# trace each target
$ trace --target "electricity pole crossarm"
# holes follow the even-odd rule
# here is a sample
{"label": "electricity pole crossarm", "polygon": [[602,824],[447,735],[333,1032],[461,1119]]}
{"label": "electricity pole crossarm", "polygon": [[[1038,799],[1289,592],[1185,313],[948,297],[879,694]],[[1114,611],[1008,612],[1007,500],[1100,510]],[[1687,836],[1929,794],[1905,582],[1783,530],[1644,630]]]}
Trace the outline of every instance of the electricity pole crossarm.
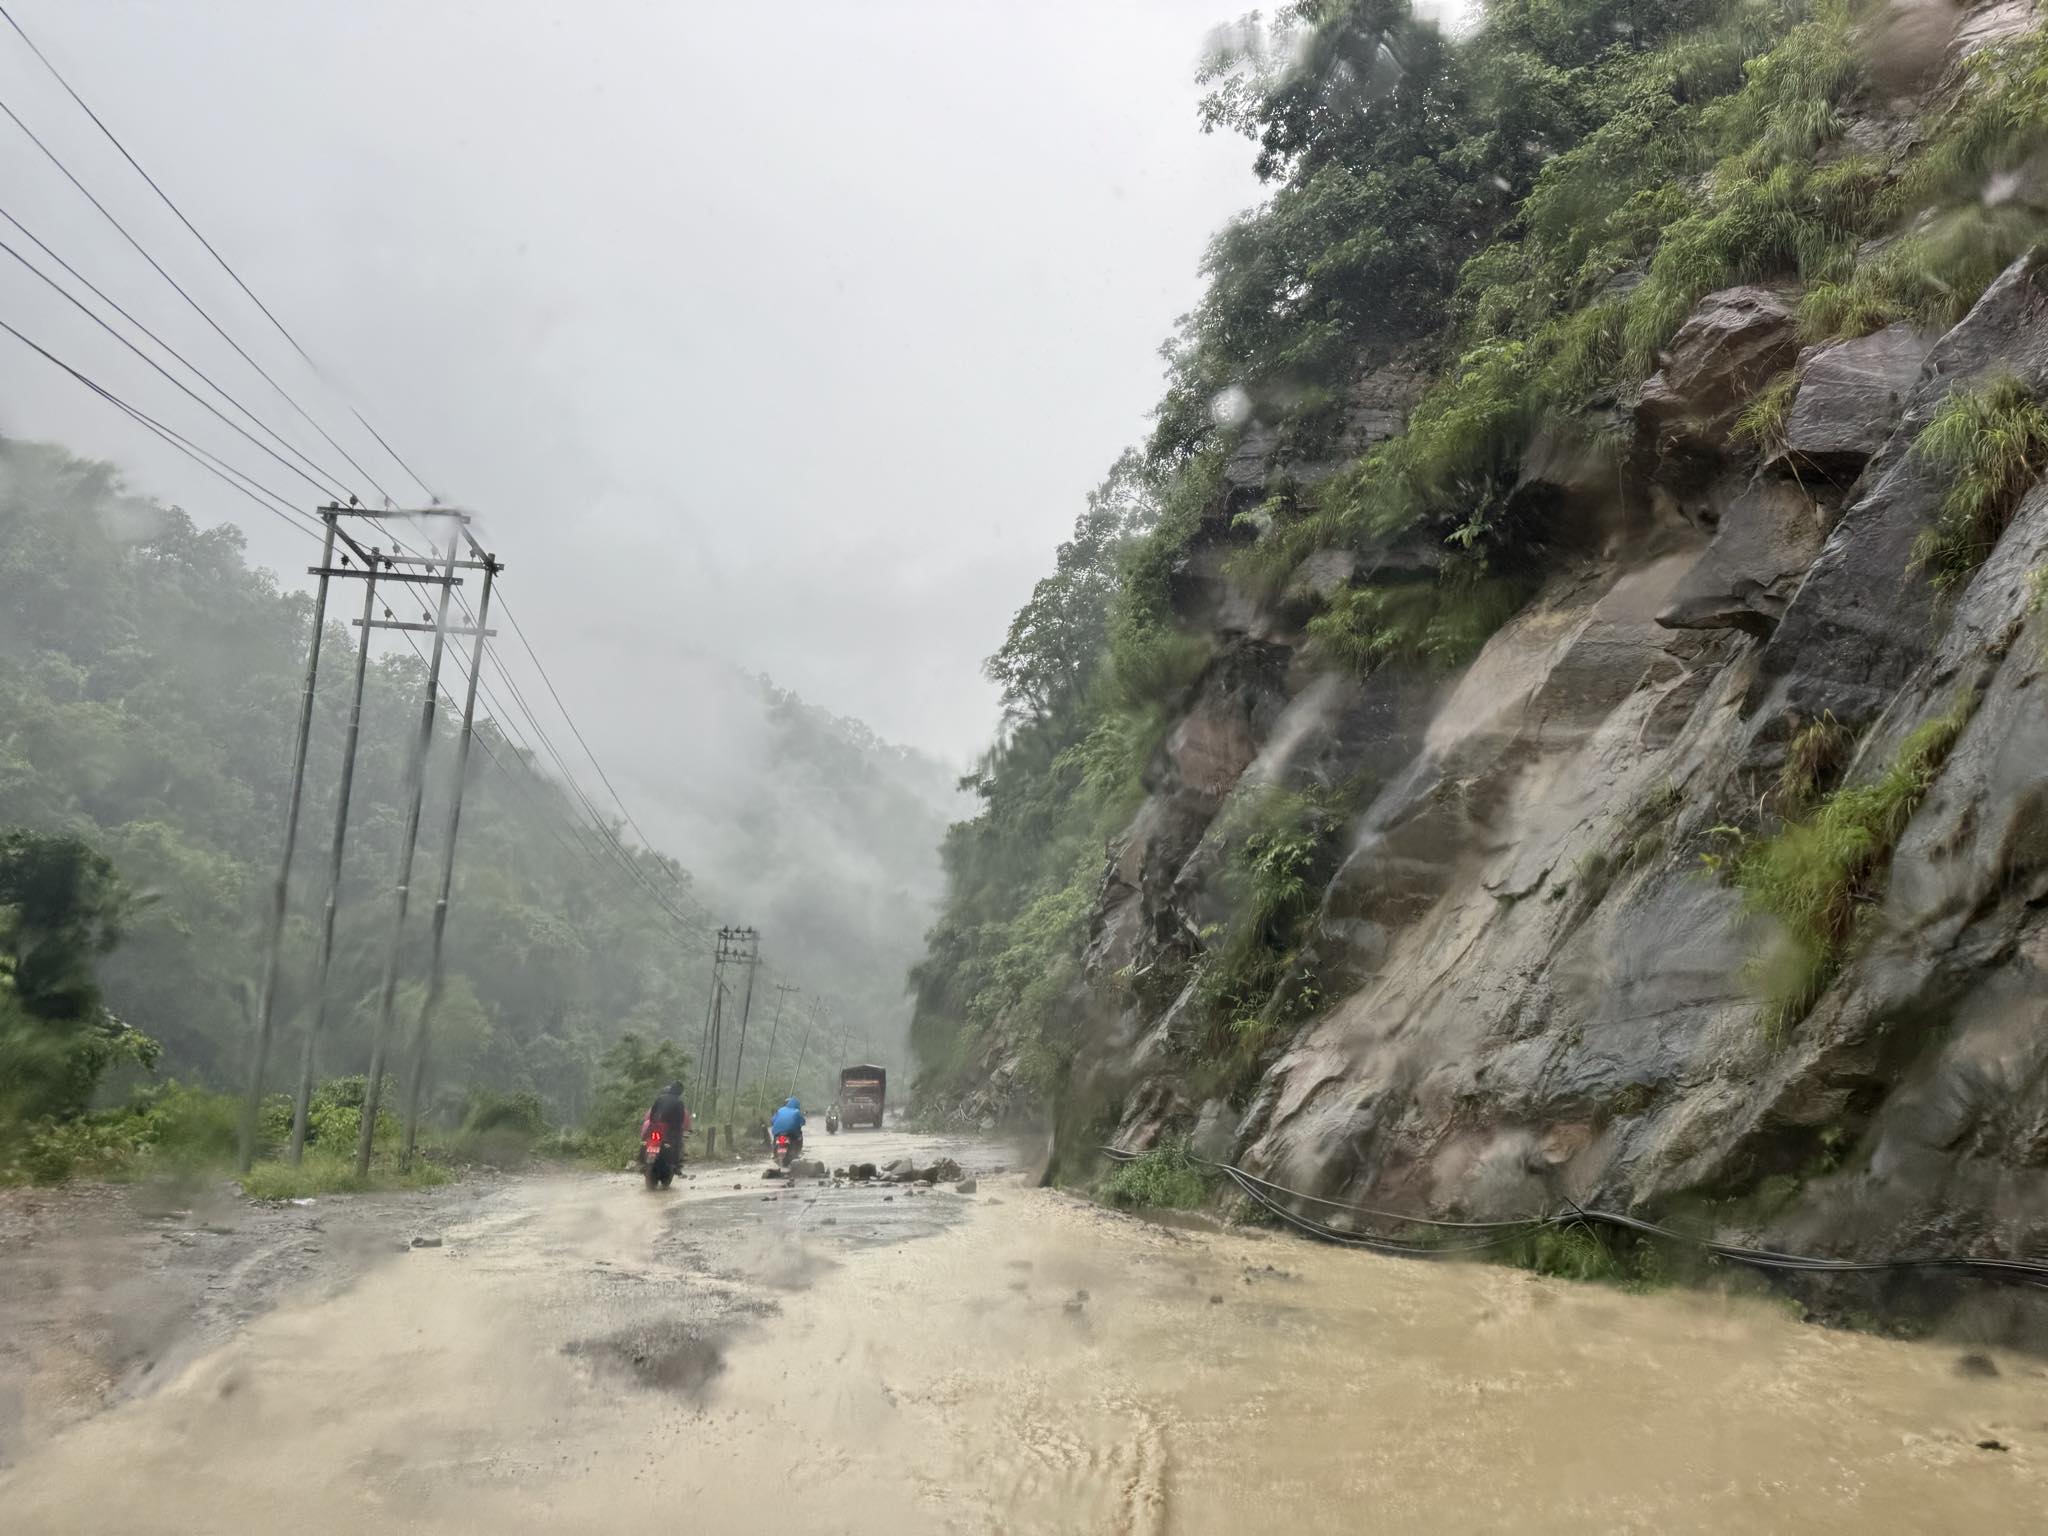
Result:
{"label": "electricity pole crossarm", "polygon": [[[386,1052],[395,1006],[408,900],[424,793],[425,763],[431,746],[452,585],[442,585],[435,619],[436,629],[430,651],[418,729],[409,754],[406,777],[408,805],[395,883],[394,904],[386,961],[372,1037],[370,1058],[354,1168],[359,1179],[367,1176],[372,1151]],[[460,528],[450,533],[446,561],[455,560],[460,544]]]}
{"label": "electricity pole crossarm", "polygon": [[475,621],[463,715],[457,744],[454,777],[443,848],[439,891],[432,917],[431,955],[428,988],[414,1031],[407,1091],[401,1167],[410,1167],[416,1142],[419,1107],[426,1071],[433,1018],[445,987],[444,938],[453,880],[456,850],[488,618],[494,578],[502,568],[487,555]]}
{"label": "electricity pole crossarm", "polygon": [[[245,1173],[253,1163],[258,1113],[272,1036],[283,929],[287,913],[290,870],[294,855],[301,806],[329,584],[328,576],[318,580],[294,749],[281,857],[273,888],[249,1079],[239,1128],[237,1168]],[[335,518],[326,517],[321,568],[331,566],[336,534]]]}

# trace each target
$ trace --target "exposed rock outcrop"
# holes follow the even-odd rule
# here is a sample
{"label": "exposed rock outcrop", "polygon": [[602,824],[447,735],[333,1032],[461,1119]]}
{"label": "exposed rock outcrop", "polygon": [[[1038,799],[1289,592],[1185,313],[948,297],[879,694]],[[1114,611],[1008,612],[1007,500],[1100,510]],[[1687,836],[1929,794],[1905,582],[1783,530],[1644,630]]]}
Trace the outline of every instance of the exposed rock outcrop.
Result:
{"label": "exposed rock outcrop", "polygon": [[[1270,612],[1223,646],[1152,767],[1148,799],[1111,851],[1088,954],[1098,1025],[1080,1072],[1117,1107],[1124,1145],[1184,1132],[1301,1191],[1415,1210],[1512,1217],[1572,1199],[1648,1209],[1780,1183],[1791,1197],[1733,1218],[1743,1236],[1849,1250],[2048,1239],[2048,630],[2030,574],[2048,563],[2048,488],[2032,492],[1966,591],[1941,603],[1913,564],[1912,546],[1945,490],[1911,445],[1950,390],[1997,370],[2048,393],[2048,295],[2032,261],[2019,262],[1943,337],[1894,329],[1801,353],[1787,295],[1751,287],[1708,296],[1679,333],[1633,416],[1641,482],[1582,474],[1557,444],[1531,450],[1521,482],[1592,535],[1455,678],[1385,667],[1361,683],[1305,664],[1298,629]],[[1725,825],[1758,825],[1792,734],[1823,716],[1862,736],[1850,779],[1876,778],[1914,727],[1974,698],[1974,709],[1929,797],[1900,836],[1883,900],[1832,985],[1782,1042],[1767,1030],[1754,972],[1771,934],[1701,858],[1725,849]],[[1277,1034],[1248,1091],[1226,1102],[1190,1087],[1190,987],[1149,994],[1116,978],[1173,975],[1215,920],[1230,808],[1271,786],[1338,782],[1370,785],[1320,900],[1308,957],[1326,990],[1306,1020]],[[1780,451],[1760,467],[1730,435],[1736,415],[1759,389],[1795,365],[1801,378]],[[1315,557],[1275,603],[1310,603],[1360,578],[1356,552]]]}
{"label": "exposed rock outcrop", "polygon": [[1932,343],[1909,325],[1898,324],[1864,337],[1810,349],[1799,355],[1798,392],[1785,421],[1783,454],[1791,469],[1816,473],[1838,484],[1848,485],[1891,436],[1902,413],[1906,395],[1916,379]]}

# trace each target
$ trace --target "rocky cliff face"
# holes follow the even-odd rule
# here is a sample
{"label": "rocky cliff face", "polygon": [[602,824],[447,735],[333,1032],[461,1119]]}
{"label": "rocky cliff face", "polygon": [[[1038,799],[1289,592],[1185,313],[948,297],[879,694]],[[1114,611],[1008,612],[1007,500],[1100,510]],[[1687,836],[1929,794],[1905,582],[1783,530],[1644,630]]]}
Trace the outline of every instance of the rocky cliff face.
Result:
{"label": "rocky cliff face", "polygon": [[[2042,1245],[2048,1241],[2048,634],[2038,573],[2048,561],[2048,485],[2031,488],[1969,580],[1939,593],[1914,555],[1949,486],[1915,439],[1953,392],[2008,375],[2048,392],[2048,269],[2037,254],[2012,266],[1946,335],[1895,326],[1855,340],[1801,348],[1793,293],[1750,286],[1708,295],[1611,425],[1621,451],[1591,455],[1539,438],[1514,495],[1541,499],[1554,536],[1537,594],[1452,678],[1385,669],[1360,681],[1312,664],[1290,598],[1429,568],[1428,549],[1315,555],[1269,600],[1234,587],[1222,557],[1273,476],[1305,474],[1248,437],[1177,579],[1181,616],[1214,636],[1215,654],[1147,775],[1148,799],[1111,850],[1088,944],[1090,1034],[1075,1079],[1114,1107],[1123,1146],[1187,1131],[1287,1186],[1418,1211],[1513,1217],[1572,1199],[1654,1210],[1737,1194],[1720,1218],[1753,1236],[1846,1252]],[[1234,1095],[1203,1089],[1176,1044],[1192,998],[1146,987],[1216,922],[1231,809],[1268,788],[1368,785],[1316,910],[1307,957],[1321,989]],[[1954,742],[1860,903],[1852,937],[1812,1004],[1778,1026],[1762,993],[1781,936],[1727,875],[1731,849],[1792,819],[1786,759],[1825,739],[1834,755],[1799,767],[1826,789],[1875,783],[1920,728],[1940,719]],[[1352,455],[1399,428],[1414,376],[1384,367],[1359,383],[1343,447]],[[1790,409],[1761,444],[1737,430],[1738,412],[1788,368],[1799,380]]]}

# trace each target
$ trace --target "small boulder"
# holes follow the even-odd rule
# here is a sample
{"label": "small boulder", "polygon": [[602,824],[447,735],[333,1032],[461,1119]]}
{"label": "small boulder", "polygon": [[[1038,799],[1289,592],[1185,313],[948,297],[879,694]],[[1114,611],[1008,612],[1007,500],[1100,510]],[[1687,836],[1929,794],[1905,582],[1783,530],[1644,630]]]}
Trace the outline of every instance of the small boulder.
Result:
{"label": "small boulder", "polygon": [[1902,415],[1905,398],[1919,374],[1932,342],[1909,325],[1898,324],[1866,336],[1804,351],[1800,358],[1798,391],[1784,421],[1782,461],[1799,470],[1810,469],[1841,485],[1851,483],[1894,431]]}
{"label": "small boulder", "polygon": [[976,1193],[979,1183],[973,1178],[966,1178],[955,1184],[954,1189],[957,1194],[968,1195]]}
{"label": "small boulder", "polygon": [[781,1180],[784,1176],[783,1169],[772,1166],[763,1171],[762,1178],[766,1180]]}
{"label": "small boulder", "polygon": [[847,1177],[854,1181],[870,1181],[877,1177],[877,1166],[871,1162],[851,1164],[847,1171]]}
{"label": "small boulder", "polygon": [[1726,447],[1737,416],[1762,388],[1795,364],[1798,354],[1796,315],[1789,298],[1768,288],[1744,286],[1705,295],[1668,344],[1661,369],[1644,383],[1636,410],[1639,424],[1665,454],[1717,454]]}
{"label": "small boulder", "polygon": [[416,1236],[411,1241],[410,1246],[415,1249],[437,1249],[443,1246],[443,1239],[439,1236]]}

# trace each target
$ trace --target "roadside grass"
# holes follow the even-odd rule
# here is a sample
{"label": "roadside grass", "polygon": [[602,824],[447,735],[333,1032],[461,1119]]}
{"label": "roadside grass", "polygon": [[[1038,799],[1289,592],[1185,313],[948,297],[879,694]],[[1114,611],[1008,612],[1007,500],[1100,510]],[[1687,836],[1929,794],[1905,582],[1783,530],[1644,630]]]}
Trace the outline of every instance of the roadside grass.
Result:
{"label": "roadside grass", "polygon": [[1633,1291],[1643,1291],[1675,1283],[1679,1279],[1662,1247],[1650,1240],[1617,1232],[1597,1230],[1589,1224],[1576,1222],[1539,1231],[1506,1249],[1501,1257],[1507,1264],[1551,1277],[1618,1286]]}
{"label": "roadside grass", "polygon": [[1200,1206],[1207,1199],[1214,1179],[1192,1161],[1185,1141],[1159,1145],[1129,1162],[1120,1164],[1096,1187],[1099,1202],[1121,1210],[1163,1209],[1186,1210]]}
{"label": "roadside grass", "polygon": [[[423,1125],[412,1168],[398,1168],[400,1124],[392,1113],[380,1110],[369,1172],[358,1179],[353,1161],[363,1100],[363,1078],[335,1078],[317,1085],[309,1104],[307,1145],[298,1166],[288,1160],[293,1105],[285,1094],[268,1096],[258,1109],[256,1161],[241,1183],[251,1199],[280,1199],[363,1190],[431,1187],[474,1167],[515,1168],[544,1153],[551,1140],[569,1141],[573,1150],[593,1139],[581,1133],[549,1133],[536,1095],[472,1094],[458,1129]],[[139,1087],[123,1104],[67,1119],[0,1126],[0,1185],[55,1185],[74,1179],[116,1183],[201,1181],[234,1177],[239,1140],[240,1096],[173,1081]]]}
{"label": "roadside grass", "polygon": [[431,1188],[452,1181],[455,1171],[431,1158],[423,1147],[409,1169],[400,1169],[394,1156],[374,1157],[368,1175],[359,1178],[355,1173],[353,1152],[310,1150],[297,1167],[280,1158],[256,1162],[240,1180],[245,1197],[258,1200],[276,1200],[348,1193]]}

